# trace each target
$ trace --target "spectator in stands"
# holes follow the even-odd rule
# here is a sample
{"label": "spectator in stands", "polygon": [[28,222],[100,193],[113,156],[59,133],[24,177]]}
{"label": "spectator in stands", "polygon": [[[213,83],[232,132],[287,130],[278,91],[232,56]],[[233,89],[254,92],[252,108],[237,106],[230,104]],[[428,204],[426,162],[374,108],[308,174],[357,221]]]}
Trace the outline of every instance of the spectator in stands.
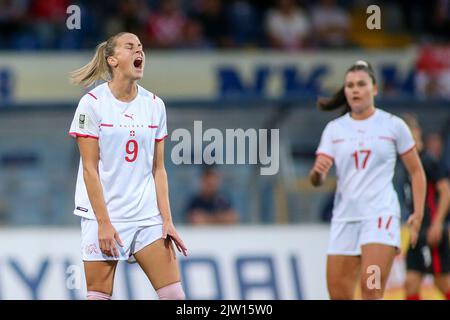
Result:
{"label": "spectator in stands", "polygon": [[431,17],[431,33],[436,36],[441,40],[447,41],[450,40],[450,0],[436,0],[438,1],[433,1],[434,5],[433,10]]}
{"label": "spectator in stands", "polygon": [[235,0],[230,3],[228,19],[233,43],[238,47],[242,47],[257,46],[259,41],[260,23],[254,6],[246,0]]}
{"label": "spectator in stands", "polygon": [[0,49],[5,48],[12,46],[12,41],[15,33],[16,33],[22,29],[26,14],[28,1],[14,0],[9,1],[0,1]]}
{"label": "spectator in stands", "polygon": [[428,154],[433,157],[435,161],[440,161],[443,155],[443,143],[442,138],[440,134],[436,132],[431,132],[425,136],[425,148]]}
{"label": "spectator in stands", "polygon": [[223,4],[220,0],[200,0],[194,5],[193,12],[194,18],[200,22],[205,33],[206,38],[212,43],[214,47],[223,48],[231,48],[233,43],[230,34],[230,30]]}
{"label": "spectator in stands", "polygon": [[315,40],[320,47],[331,48],[341,48],[350,46],[349,33],[351,23],[349,15],[337,5],[336,0],[322,0],[312,9],[312,22],[315,32]]}
{"label": "spectator in stands", "polygon": [[291,50],[298,50],[308,46],[308,35],[311,30],[311,26],[309,18],[303,10],[298,7],[295,0],[277,0],[277,4],[276,8],[269,10],[266,16],[265,25],[267,35],[270,47],[278,49]]}
{"label": "spectator in stands", "polygon": [[230,203],[219,191],[220,185],[220,177],[217,171],[212,168],[208,168],[203,171],[201,179],[201,186],[200,193],[191,199],[187,209],[187,220],[189,223],[198,225],[205,224],[233,224],[237,223],[239,219],[238,215],[232,207]]}
{"label": "spectator in stands", "polygon": [[438,45],[428,45],[421,48],[417,58],[416,67],[415,84],[420,95],[425,98],[431,97],[436,98],[450,99],[450,60],[442,57],[448,57],[450,54],[450,46]]}
{"label": "spectator in stands", "polygon": [[207,49],[211,48],[211,43],[205,38],[202,26],[197,20],[187,20],[185,25],[183,38],[180,44],[180,49]]}
{"label": "spectator in stands", "polygon": [[59,36],[66,30],[66,23],[65,23],[67,16],[66,12],[67,8],[71,3],[67,0],[32,0],[31,5],[31,15],[33,22],[33,29],[37,33],[40,43],[40,47],[47,48],[51,48],[55,47]]}
{"label": "spectator in stands", "polygon": [[183,31],[186,25],[187,21],[185,16],[181,9],[177,0],[162,0],[160,4],[159,10],[152,14],[151,13],[147,19],[147,23],[146,42],[150,47],[167,49],[170,48],[177,48],[181,43],[183,39]]}
{"label": "spectator in stands", "polygon": [[433,8],[435,1],[411,0],[398,0],[399,5],[401,6],[401,10],[403,14],[407,30],[409,30],[409,33],[413,33],[417,35],[421,34],[427,31],[431,31],[433,15]]}
{"label": "spectator in stands", "polygon": [[131,0],[127,1],[121,1],[117,3],[117,7],[114,11],[115,13],[107,19],[106,28],[106,32],[108,36],[112,35],[124,30],[135,34],[139,37],[143,37],[145,34],[145,26],[146,18],[150,15],[150,11],[145,1],[143,0]]}

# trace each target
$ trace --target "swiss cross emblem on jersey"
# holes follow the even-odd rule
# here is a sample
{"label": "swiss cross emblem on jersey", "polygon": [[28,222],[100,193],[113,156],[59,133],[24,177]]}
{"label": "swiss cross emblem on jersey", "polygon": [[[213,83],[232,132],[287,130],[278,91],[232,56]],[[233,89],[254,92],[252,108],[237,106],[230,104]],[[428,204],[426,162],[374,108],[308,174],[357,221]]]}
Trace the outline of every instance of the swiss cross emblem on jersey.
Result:
{"label": "swiss cross emblem on jersey", "polygon": [[131,130],[130,132],[130,136],[133,137],[135,136],[135,130]]}

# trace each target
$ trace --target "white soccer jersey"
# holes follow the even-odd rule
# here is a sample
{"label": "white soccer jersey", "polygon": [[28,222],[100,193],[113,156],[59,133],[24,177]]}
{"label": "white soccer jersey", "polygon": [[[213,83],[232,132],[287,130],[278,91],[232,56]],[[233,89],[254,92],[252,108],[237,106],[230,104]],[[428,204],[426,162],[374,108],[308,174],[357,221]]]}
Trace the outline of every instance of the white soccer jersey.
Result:
{"label": "white soccer jersey", "polygon": [[403,120],[398,117],[377,108],[374,114],[365,120],[354,120],[348,113],[328,123],[323,133],[317,153],[325,155],[333,159],[336,167],[337,181],[337,188],[334,201],[333,216],[333,221],[351,221],[364,220],[381,216],[400,216],[400,208],[398,198],[392,183],[396,161],[397,154],[404,154],[411,150],[415,145],[411,132]]}
{"label": "white soccer jersey", "polygon": [[[100,156],[98,168],[106,205],[110,220],[116,222],[141,220],[150,218],[160,219],[156,196],[155,185],[152,173],[155,141],[163,140],[167,135],[165,106],[162,100],[150,92],[139,86],[136,98],[128,103],[117,100],[113,95],[107,83],[100,85],[81,98],[70,128],[69,134],[74,137],[92,137],[98,139]],[[80,157],[80,162],[76,186],[74,214],[90,219],[96,219],[89,200],[83,176],[82,161]]]}

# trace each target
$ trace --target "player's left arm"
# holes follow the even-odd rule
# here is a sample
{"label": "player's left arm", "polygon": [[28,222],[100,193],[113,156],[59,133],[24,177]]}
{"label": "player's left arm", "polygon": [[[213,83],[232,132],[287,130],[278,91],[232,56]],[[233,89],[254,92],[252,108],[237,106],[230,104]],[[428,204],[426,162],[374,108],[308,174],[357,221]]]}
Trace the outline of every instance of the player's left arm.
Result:
{"label": "player's left arm", "polygon": [[164,163],[164,140],[159,141],[155,141],[155,148],[153,166],[153,175],[155,183],[157,202],[163,221],[163,238],[166,239],[168,235],[173,241],[178,250],[186,256],[187,254],[187,248],[178,234],[174,226],[171,213],[169,199],[168,183],[167,174]]}
{"label": "player's left arm", "polygon": [[449,211],[450,207],[450,184],[449,179],[443,178],[438,180],[436,184],[436,188],[439,195],[439,199],[437,205],[436,214],[428,231],[427,236],[427,241],[430,246],[433,247],[437,246],[440,242],[442,238],[442,233],[445,219]]}
{"label": "player's left arm", "polygon": [[416,148],[413,148],[408,152],[402,155],[401,159],[405,166],[408,172],[411,179],[413,199],[414,208],[414,212],[410,216],[407,223],[410,229],[412,246],[414,247],[417,241],[418,235],[421,225],[424,212],[425,199],[426,191],[426,178],[424,170]]}
{"label": "player's left arm", "polygon": [[437,208],[436,220],[442,223],[444,222],[450,208],[450,183],[449,179],[445,178],[440,180],[439,180],[436,185],[437,190],[439,195],[439,198]]}

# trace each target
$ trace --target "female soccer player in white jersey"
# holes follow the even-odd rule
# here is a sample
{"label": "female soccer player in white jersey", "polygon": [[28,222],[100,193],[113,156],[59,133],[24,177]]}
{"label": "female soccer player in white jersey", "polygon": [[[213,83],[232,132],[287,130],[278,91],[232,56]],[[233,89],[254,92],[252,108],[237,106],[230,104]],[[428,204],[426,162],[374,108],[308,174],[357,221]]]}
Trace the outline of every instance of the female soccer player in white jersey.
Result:
{"label": "female soccer player in white jersey", "polygon": [[322,135],[315,162],[310,174],[310,181],[315,186],[321,186],[334,162],[336,166],[337,186],[334,203],[327,262],[327,282],[330,299],[353,299],[356,286],[359,279],[362,299],[382,299],[385,286],[394,258],[400,247],[400,206],[392,181],[397,154],[399,154],[411,178],[413,191],[414,211],[408,219],[412,243],[416,243],[424,211],[425,185],[425,175],[410,131],[403,120],[374,106],[374,97],[377,93],[376,80],[371,66],[366,61],[358,61],[346,71],[344,87],[330,99],[319,99],[318,105],[321,110],[331,110],[341,107],[345,107],[345,114],[327,124]]}
{"label": "female soccer player in white jersey", "polygon": [[138,85],[137,81],[142,78],[145,64],[145,55],[138,37],[130,33],[119,33],[98,45],[94,58],[86,65],[70,74],[73,83],[89,86],[100,80],[106,80],[81,98],[70,128],[70,135],[76,138],[81,156],[76,188],[74,213],[81,217],[81,247],[89,299],[110,299],[113,291],[114,274],[118,260],[135,259],[148,277],[160,299],[184,299],[178,266],[171,240],[180,252],[187,255],[187,249],[177,233],[172,221],[169,202],[167,176],[164,164],[164,140],[167,136],[165,105],[160,98]]}

